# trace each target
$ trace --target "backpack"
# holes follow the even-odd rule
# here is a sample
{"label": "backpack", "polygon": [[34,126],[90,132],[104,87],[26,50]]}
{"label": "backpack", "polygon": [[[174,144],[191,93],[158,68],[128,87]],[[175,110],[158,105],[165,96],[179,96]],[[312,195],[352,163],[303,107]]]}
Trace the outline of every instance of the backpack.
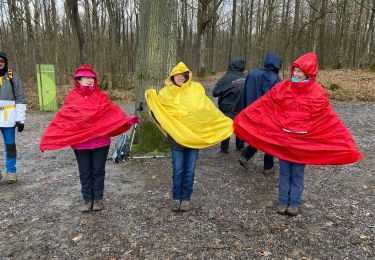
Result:
{"label": "backpack", "polygon": [[111,157],[114,162],[117,163],[124,161],[126,158],[130,157],[133,143],[137,126],[137,124],[135,124],[130,132],[126,132],[117,137],[116,143],[115,144],[114,151]]}
{"label": "backpack", "polygon": [[117,163],[120,162],[124,161],[124,159],[130,156],[130,135],[127,133],[123,133],[117,138],[113,154],[112,153],[112,157],[113,161]]}
{"label": "backpack", "polygon": [[6,79],[10,81],[12,87],[12,91],[14,86],[13,75],[13,71],[10,69],[8,69],[8,75]]}

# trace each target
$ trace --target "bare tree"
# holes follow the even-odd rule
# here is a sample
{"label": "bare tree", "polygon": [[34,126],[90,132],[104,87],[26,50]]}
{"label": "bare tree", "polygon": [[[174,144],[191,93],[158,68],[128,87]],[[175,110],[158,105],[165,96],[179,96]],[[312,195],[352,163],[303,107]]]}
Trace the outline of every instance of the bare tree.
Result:
{"label": "bare tree", "polygon": [[78,11],[78,0],[67,0],[67,4],[71,21],[72,21],[73,26],[78,42],[79,51],[80,63],[82,64],[87,63],[87,59],[86,42],[84,35],[82,26]]}
{"label": "bare tree", "polygon": [[[217,70],[225,70],[229,57],[239,56],[246,58],[249,68],[261,65],[265,52],[272,50],[279,52],[285,65],[291,62],[298,56],[309,51],[317,51],[320,66],[335,68],[348,67],[362,68],[373,64],[375,57],[375,0],[305,0],[175,0],[175,11],[157,10],[159,0],[147,2],[155,8],[149,10],[147,16],[155,20],[154,14],[160,14],[164,21],[178,13],[178,19],[172,23],[160,22],[160,26],[147,36],[148,43],[140,32],[145,25],[140,23],[140,19],[144,2],[139,0],[9,0],[0,2],[0,47],[10,55],[13,67],[24,77],[34,79],[36,63],[55,63],[57,68],[57,80],[62,83],[68,82],[73,69],[80,63],[89,63],[95,67],[106,86],[120,87],[129,89],[134,87],[133,80],[140,67],[136,63],[137,50],[141,45],[144,51],[149,46],[162,46],[151,53],[161,53],[170,48],[158,43],[158,34],[168,37],[162,28],[176,31],[177,51],[176,56],[184,61],[196,72],[213,73]],[[174,62],[168,61],[169,66]]]}

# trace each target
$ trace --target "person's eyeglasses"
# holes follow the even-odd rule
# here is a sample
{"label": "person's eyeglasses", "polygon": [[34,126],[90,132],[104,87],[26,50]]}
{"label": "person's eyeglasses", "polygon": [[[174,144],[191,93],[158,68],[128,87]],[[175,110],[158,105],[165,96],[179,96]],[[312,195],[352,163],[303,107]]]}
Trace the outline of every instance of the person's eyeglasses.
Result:
{"label": "person's eyeglasses", "polygon": [[6,64],[4,63],[6,63],[5,60],[0,59],[0,63]]}

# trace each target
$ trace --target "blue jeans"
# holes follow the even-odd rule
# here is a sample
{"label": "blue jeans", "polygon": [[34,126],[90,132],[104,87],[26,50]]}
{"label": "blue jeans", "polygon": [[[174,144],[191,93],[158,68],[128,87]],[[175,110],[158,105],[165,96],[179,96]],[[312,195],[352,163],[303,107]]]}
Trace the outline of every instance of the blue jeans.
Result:
{"label": "blue jeans", "polygon": [[176,149],[172,149],[173,169],[173,177],[172,175],[173,183],[173,187],[172,192],[173,200],[179,200],[181,201],[186,200],[190,200],[193,191],[193,187],[195,172],[195,168],[198,155],[198,149],[187,148],[182,150]]}
{"label": "blue jeans", "polygon": [[280,159],[279,162],[280,167],[279,178],[279,205],[287,205],[291,206],[300,207],[302,203],[301,198],[304,187],[304,174],[305,164],[300,164],[286,161]]}
{"label": "blue jeans", "polygon": [[16,160],[17,154],[15,142],[15,127],[2,127],[1,130],[5,147],[6,165],[6,172],[9,173],[16,173]]}
{"label": "blue jeans", "polygon": [[109,145],[107,146],[101,147],[93,149],[79,150],[74,150],[78,165],[80,175],[81,189],[84,201],[87,202],[94,200],[99,200],[103,199],[104,188],[105,170],[105,166],[109,149]]}

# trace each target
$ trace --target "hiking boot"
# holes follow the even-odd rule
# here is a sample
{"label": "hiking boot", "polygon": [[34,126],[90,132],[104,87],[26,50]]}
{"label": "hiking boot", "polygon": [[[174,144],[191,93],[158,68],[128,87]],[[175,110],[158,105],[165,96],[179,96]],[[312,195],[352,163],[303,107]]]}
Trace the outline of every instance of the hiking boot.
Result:
{"label": "hiking boot", "polygon": [[172,211],[179,211],[180,210],[180,206],[181,202],[178,200],[173,200],[172,205]]}
{"label": "hiking boot", "polygon": [[287,205],[282,205],[280,204],[277,206],[276,213],[282,215],[286,215],[287,209],[288,208]]}
{"label": "hiking boot", "polygon": [[274,166],[270,169],[263,169],[262,173],[265,174],[272,174],[277,173],[278,169],[278,168]]}
{"label": "hiking boot", "polygon": [[286,213],[291,216],[295,216],[299,215],[301,211],[300,208],[300,207],[293,206],[289,206],[287,209]]}
{"label": "hiking boot", "polygon": [[9,184],[13,184],[17,182],[17,177],[15,173],[7,173],[6,177],[7,179],[7,183]]}
{"label": "hiking boot", "polygon": [[93,202],[91,201],[85,201],[81,208],[81,212],[87,212],[91,211],[93,206]]}
{"label": "hiking boot", "polygon": [[245,168],[247,170],[251,169],[250,168],[254,170],[255,169],[256,169],[255,159],[256,158],[252,157],[248,160],[246,160],[246,158],[242,156],[241,155],[240,159],[238,159],[239,164]]}
{"label": "hiking boot", "polygon": [[180,210],[184,212],[189,210],[190,208],[190,201],[185,200],[181,202],[180,206]]}
{"label": "hiking boot", "polygon": [[249,169],[249,164],[247,160],[243,157],[240,157],[238,160],[239,164],[247,170]]}
{"label": "hiking boot", "polygon": [[104,209],[103,200],[95,200],[93,204],[93,211],[102,211]]}

